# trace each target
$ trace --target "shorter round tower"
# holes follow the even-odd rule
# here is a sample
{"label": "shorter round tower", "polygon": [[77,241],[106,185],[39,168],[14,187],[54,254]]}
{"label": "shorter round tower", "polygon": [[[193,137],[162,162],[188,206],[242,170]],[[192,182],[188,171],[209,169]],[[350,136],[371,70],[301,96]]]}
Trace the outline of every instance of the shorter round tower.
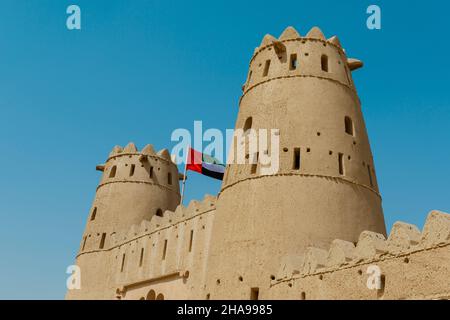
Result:
{"label": "shorter round tower", "polygon": [[114,243],[117,236],[127,232],[132,225],[138,225],[144,220],[150,220],[155,215],[162,216],[164,211],[169,210],[174,211],[180,202],[180,197],[177,166],[173,163],[167,148],[156,153],[151,145],[147,145],[139,153],[133,143],[129,143],[124,149],[116,145],[105,163],[97,166],[97,170],[102,171],[103,175],[96,191],[96,195],[89,213],[86,226],[77,257],[77,264],[81,269],[81,290],[72,290],[68,295],[82,295],[84,299],[93,299],[112,298],[98,295],[113,292],[107,289],[110,283],[108,273],[113,271],[114,265],[109,258],[109,250]]}

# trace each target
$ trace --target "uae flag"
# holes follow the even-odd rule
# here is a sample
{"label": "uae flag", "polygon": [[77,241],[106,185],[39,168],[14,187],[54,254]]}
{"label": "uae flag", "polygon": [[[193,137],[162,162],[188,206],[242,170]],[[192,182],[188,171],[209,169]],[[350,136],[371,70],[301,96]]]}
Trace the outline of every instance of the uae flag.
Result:
{"label": "uae flag", "polygon": [[219,180],[223,180],[224,173],[225,169],[225,165],[221,164],[218,160],[201,152],[195,150],[189,147],[186,166],[186,170],[191,170],[202,174]]}

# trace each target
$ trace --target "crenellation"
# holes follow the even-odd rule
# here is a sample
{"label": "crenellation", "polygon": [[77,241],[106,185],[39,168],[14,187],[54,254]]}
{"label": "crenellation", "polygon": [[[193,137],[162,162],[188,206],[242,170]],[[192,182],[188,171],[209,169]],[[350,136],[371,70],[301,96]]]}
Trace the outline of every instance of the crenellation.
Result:
{"label": "crenellation", "polygon": [[396,222],[393,226],[387,242],[388,251],[391,253],[400,253],[418,245],[420,241],[421,237],[421,233],[419,229],[415,225],[409,224],[402,222]]}
{"label": "crenellation", "polygon": [[[319,28],[313,28],[309,33],[311,36],[304,38],[297,38],[298,41],[277,39],[270,35],[265,36],[259,49],[253,56],[250,63],[250,69],[247,83],[244,86],[244,96],[252,89],[257,86],[268,81],[296,77],[314,77],[332,80],[337,82],[352,89],[354,88],[350,73],[348,69],[348,60],[339,43],[336,37],[326,40]],[[288,63],[290,60],[286,57],[290,57],[294,54],[296,57],[296,63],[294,67]],[[288,30],[287,34],[292,34],[292,31]],[[358,61],[354,58],[351,62],[353,67],[353,61]]]}
{"label": "crenellation", "polygon": [[115,145],[117,146],[114,146],[110,154],[109,153],[109,158],[113,157],[123,152],[123,148],[121,146]]}
{"label": "crenellation", "polygon": [[294,28],[290,26],[288,27],[287,27],[279,37],[278,39],[281,41],[286,40],[291,40],[301,38],[300,34]]}
{"label": "crenellation", "polygon": [[316,273],[317,271],[326,267],[327,263],[328,252],[326,250],[318,248],[312,247],[308,247],[306,250],[305,254],[305,258],[301,274],[309,274]]}
{"label": "crenellation", "polygon": [[421,245],[428,247],[435,245],[438,245],[442,243],[446,243],[450,241],[450,215],[444,213],[436,210],[429,213],[422,234]]}
{"label": "crenellation", "polygon": [[134,143],[130,142],[131,143],[128,143],[122,151],[123,154],[130,154],[137,153],[137,149]]}
{"label": "crenellation", "polygon": [[300,275],[303,270],[304,265],[305,261],[305,257],[302,253],[302,255],[288,255],[283,257],[280,264],[280,267],[274,279],[272,279],[272,283],[274,283]]}
{"label": "crenellation", "polygon": [[340,267],[349,263],[354,259],[355,253],[355,244],[351,242],[337,239],[332,241],[329,252],[328,253],[326,265],[329,268]]}
{"label": "crenellation", "polygon": [[386,239],[384,235],[377,233],[369,231],[363,231],[360,236],[355,250],[355,256],[356,260],[360,261],[368,259],[373,258],[377,255],[382,255],[388,252]]}

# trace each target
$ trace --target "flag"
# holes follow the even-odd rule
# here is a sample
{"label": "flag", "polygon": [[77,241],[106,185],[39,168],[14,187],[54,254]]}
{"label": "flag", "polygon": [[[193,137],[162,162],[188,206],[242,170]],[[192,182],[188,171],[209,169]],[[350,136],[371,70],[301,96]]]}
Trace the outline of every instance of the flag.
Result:
{"label": "flag", "polygon": [[224,173],[225,169],[225,165],[220,163],[217,159],[203,153],[195,150],[189,147],[186,168],[186,170],[194,171],[202,174],[219,180],[223,180]]}

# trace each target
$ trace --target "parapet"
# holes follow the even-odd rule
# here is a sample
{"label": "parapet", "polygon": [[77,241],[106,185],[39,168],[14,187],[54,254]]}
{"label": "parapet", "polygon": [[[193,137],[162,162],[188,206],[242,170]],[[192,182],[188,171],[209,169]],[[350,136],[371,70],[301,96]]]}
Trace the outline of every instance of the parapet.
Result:
{"label": "parapet", "polygon": [[140,152],[132,141],[123,148],[117,145],[114,147],[110,153],[107,161],[111,159],[119,156],[130,155],[142,155],[139,161],[145,161],[146,157],[155,157],[160,158],[166,161],[171,161],[170,153],[167,149],[163,149],[157,152],[155,152],[153,145],[149,144],[144,147]]}
{"label": "parapet", "polygon": [[320,248],[309,247],[303,255],[293,256],[287,256],[283,259],[277,276],[273,284],[295,278],[330,272],[361,264],[365,264],[384,259],[401,256],[405,256],[420,251],[428,250],[439,247],[450,245],[450,214],[438,211],[431,211],[428,216],[422,232],[416,226],[402,222],[395,223],[387,240],[384,235],[368,231],[362,232],[356,244],[347,241],[336,239],[331,244],[329,250],[325,250]]}
{"label": "parapet", "polygon": [[255,54],[269,46],[273,46],[277,47],[281,49],[282,45],[282,42],[295,41],[305,41],[309,40],[314,41],[320,41],[328,43],[332,45],[341,50],[343,50],[340,42],[337,36],[334,36],[328,39],[324,35],[321,29],[316,26],[309,31],[305,37],[301,36],[296,29],[289,25],[281,34],[278,39],[270,34],[266,34],[263,39],[259,47],[255,48]]}
{"label": "parapet", "polygon": [[150,221],[144,220],[138,225],[134,225],[126,232],[120,235],[117,235],[115,241],[114,246],[120,246],[121,244],[129,242],[142,237],[174,226],[185,221],[192,219],[197,216],[204,214],[215,209],[217,197],[210,195],[206,195],[201,201],[192,200],[187,206],[180,205],[173,211],[166,210],[162,216],[154,215]]}
{"label": "parapet", "polygon": [[325,79],[341,85],[355,92],[353,81],[351,76],[351,72],[362,67],[363,65],[362,61],[352,58],[348,58],[337,35],[327,39],[318,27],[313,27],[305,36],[301,36],[293,27],[287,27],[278,38],[268,34],[264,36],[260,45],[256,47],[250,61],[249,74],[246,82],[243,86],[244,95],[252,89],[262,84],[273,80],[299,78],[306,78]]}

